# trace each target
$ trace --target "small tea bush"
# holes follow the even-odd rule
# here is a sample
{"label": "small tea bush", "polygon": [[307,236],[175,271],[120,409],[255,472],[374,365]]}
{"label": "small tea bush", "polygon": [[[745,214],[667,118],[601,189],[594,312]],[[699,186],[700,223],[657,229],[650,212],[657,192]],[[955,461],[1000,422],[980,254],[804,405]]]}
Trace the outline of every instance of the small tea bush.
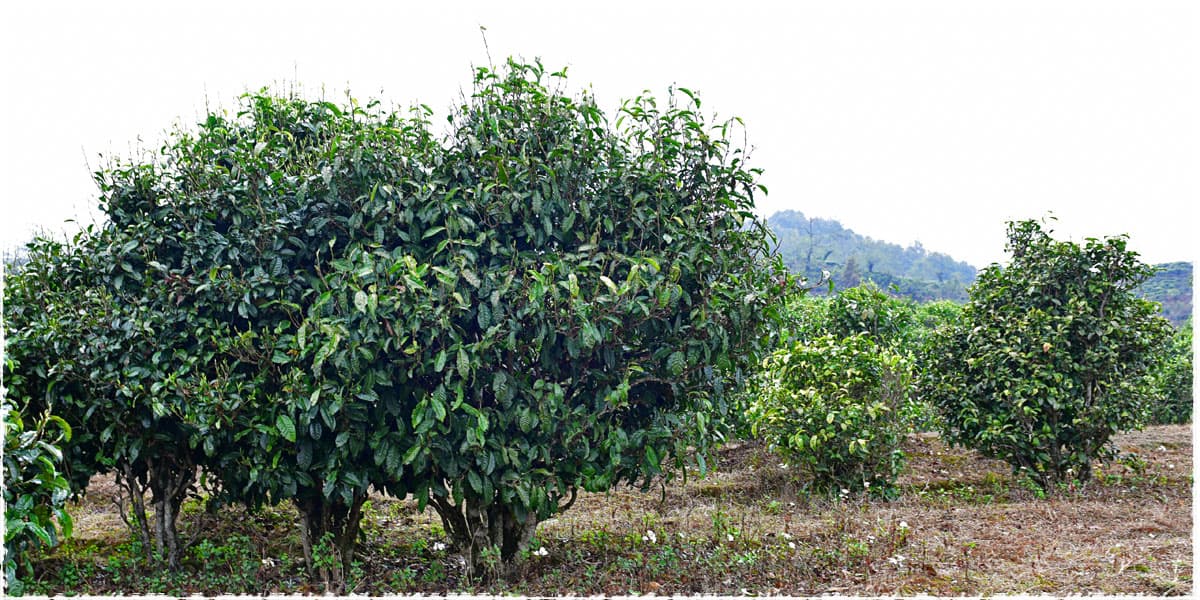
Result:
{"label": "small tea bush", "polygon": [[70,486],[59,470],[62,460],[61,443],[70,438],[71,429],[61,418],[47,414],[27,424],[15,407],[4,405],[4,450],[5,552],[4,563],[7,588],[11,594],[22,594],[24,586],[17,571],[23,567],[30,573],[29,552],[39,548],[56,546],[61,538],[71,535],[72,521],[63,507],[70,493]]}
{"label": "small tea bush", "polygon": [[1136,297],[1132,291],[1153,274],[1154,268],[1139,262],[1137,253],[1127,250],[1125,237],[1086,240],[1084,244],[1056,241],[1036,221],[1010,222],[1008,249],[1012,258],[1007,266],[993,265],[983,270],[970,292],[970,300],[953,327],[938,330],[926,350],[917,387],[919,396],[939,407],[944,439],[1008,462],[1016,472],[1029,475],[1047,490],[1062,480],[1090,478],[1092,461],[1108,454],[1112,434],[1142,426],[1148,398],[1153,396],[1153,377],[1146,377],[1159,361],[1171,329],[1154,304]]}
{"label": "small tea bush", "polygon": [[869,281],[856,287],[845,289],[829,300],[826,331],[840,338],[862,333],[878,344],[894,347],[904,342],[913,323],[913,302],[891,297],[874,283]]}
{"label": "small tea bush", "polygon": [[778,351],[766,363],[767,376],[750,408],[750,418],[753,433],[766,440],[794,464],[801,465],[812,474],[814,490],[823,491],[845,490],[856,491],[867,490],[875,495],[890,496],[895,494],[894,482],[902,467],[904,456],[898,447],[908,428],[906,419],[911,371],[909,361],[903,356],[878,345],[865,335],[860,334],[841,339],[828,335]]}
{"label": "small tea bush", "polygon": [[1148,408],[1150,424],[1178,424],[1189,423],[1192,418],[1193,386],[1193,341],[1192,322],[1190,318],[1173,334],[1160,363],[1152,372],[1156,393]]}

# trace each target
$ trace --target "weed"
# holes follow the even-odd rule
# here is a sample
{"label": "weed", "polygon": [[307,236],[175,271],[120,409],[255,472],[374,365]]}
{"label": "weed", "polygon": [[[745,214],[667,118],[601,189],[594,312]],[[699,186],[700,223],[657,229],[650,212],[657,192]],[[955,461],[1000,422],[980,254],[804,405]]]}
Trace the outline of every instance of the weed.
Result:
{"label": "weed", "polygon": [[404,567],[404,568],[392,571],[389,577],[388,584],[391,592],[397,592],[409,589],[415,585],[417,578],[417,573],[412,567]]}
{"label": "weed", "polygon": [[445,566],[439,561],[432,561],[428,566],[422,575],[421,580],[426,583],[435,584],[444,581],[446,578]]}
{"label": "weed", "polygon": [[741,535],[740,530],[732,525],[728,514],[722,509],[717,509],[712,516],[713,532],[714,538],[718,541],[723,541],[732,542]]}

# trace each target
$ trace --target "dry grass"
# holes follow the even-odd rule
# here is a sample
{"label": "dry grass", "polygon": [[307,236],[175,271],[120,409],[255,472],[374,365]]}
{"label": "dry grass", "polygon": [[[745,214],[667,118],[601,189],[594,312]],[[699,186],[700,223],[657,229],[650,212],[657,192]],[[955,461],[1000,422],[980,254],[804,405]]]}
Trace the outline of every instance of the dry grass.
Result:
{"label": "dry grass", "polygon": [[[571,510],[540,525],[539,538],[549,555],[529,558],[516,576],[481,587],[463,580],[460,562],[433,546],[444,539],[433,511],[418,513],[413,502],[379,497],[372,499],[355,587],[357,593],[458,592],[542,595],[746,593],[879,595],[1104,594],[1186,595],[1192,593],[1192,435],[1190,426],[1161,426],[1117,437],[1121,452],[1139,457],[1097,466],[1094,481],[1040,496],[1035,487],[1012,477],[1006,464],[987,460],[970,451],[945,447],[935,435],[911,435],[905,446],[909,460],[898,501],[816,498],[803,494],[801,478],[758,444],[733,445],[722,451],[719,469],[705,478],[654,484],[648,491],[619,488],[606,494],[583,494]],[[200,580],[211,568],[200,560],[188,565],[192,577],[168,582],[116,576],[101,567],[69,587],[60,571],[85,559],[99,565],[127,535],[106,496],[104,481],[76,508],[77,536],[67,547],[39,563],[46,593],[213,592],[287,593],[311,591],[293,557],[301,556],[293,513],[283,506],[254,516],[230,508],[207,525],[206,537],[248,545],[244,558],[256,566],[261,558],[276,558],[273,568],[240,575],[233,565],[226,576]]]}

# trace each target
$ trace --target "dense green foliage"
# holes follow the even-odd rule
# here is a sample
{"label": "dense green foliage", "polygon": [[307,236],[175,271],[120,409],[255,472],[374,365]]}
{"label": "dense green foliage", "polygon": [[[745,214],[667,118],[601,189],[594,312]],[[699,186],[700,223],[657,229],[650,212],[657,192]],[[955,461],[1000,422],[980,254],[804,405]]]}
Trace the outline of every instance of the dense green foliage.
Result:
{"label": "dense green foliage", "polygon": [[[198,457],[192,439],[191,416],[200,405],[190,399],[201,383],[197,365],[207,362],[193,335],[201,330],[175,302],[178,293],[171,280],[158,277],[158,269],[145,267],[155,257],[146,255],[145,244],[128,231],[112,228],[83,230],[70,244],[40,238],[29,245],[30,261],[9,280],[5,290],[9,395],[24,415],[51,411],[71,424],[75,435],[67,446],[64,469],[75,490],[82,490],[94,473],[114,472],[130,503],[131,528],[152,560],[158,556],[177,566],[180,552],[174,523],[181,503],[194,480]],[[153,537],[142,496],[151,491],[156,518]]]}
{"label": "dense green foliage", "polygon": [[906,358],[878,345],[867,335],[855,334],[844,338],[827,335],[807,342],[798,342],[772,356],[765,364],[768,374],[750,404],[750,418],[753,433],[763,438],[791,462],[802,466],[812,475],[814,488],[821,491],[866,491],[888,497],[895,494],[894,482],[902,467],[904,457],[899,446],[909,427],[906,416],[911,374],[910,364]]}
{"label": "dense green foliage", "polygon": [[835,337],[844,338],[859,334],[865,335],[877,344],[884,346],[895,347],[905,342],[912,328],[915,309],[911,301],[891,297],[871,281],[839,292],[829,299],[828,320],[825,330]]}
{"label": "dense green foliage", "polygon": [[865,237],[845,228],[835,220],[808,218],[798,211],[781,211],[768,218],[768,224],[778,239],[778,251],[791,271],[814,281],[821,279],[823,271],[829,271],[836,291],[854,287],[869,280],[886,289],[895,289],[899,295],[920,302],[944,299],[966,301],[966,288],[975,280],[976,268],[955,260],[945,254],[928,252],[918,243],[906,248],[894,244]]}
{"label": "dense green foliage", "polygon": [[[148,488],[155,502],[157,548],[174,566],[179,555],[173,520],[199,466],[219,489],[214,501],[259,505],[292,500],[301,512],[307,560],[331,590],[338,591],[354,552],[362,506],[371,488],[432,504],[473,571],[489,555],[514,560],[542,520],[570,506],[578,489],[600,491],[622,482],[649,484],[651,478],[691,464],[704,471],[708,454],[733,424],[731,396],[765,351],[766,327],[790,283],[781,261],[768,259],[770,234],[752,213],[756,171],[744,169],[744,150],[729,143],[736,122],[708,124],[699,115],[699,100],[682,88],[661,103],[647,95],[626,103],[612,124],[588,95],[572,98],[546,86],[563,75],[511,61],[504,70],[477,69],[474,92],[452,117],[443,140],[432,134],[426,108],[405,112],[250,94],[236,115],[210,113],[196,132],[176,131],[151,162],[116,163],[97,174],[109,222],[64,244],[38,240],[14,288],[10,343],[25,376],[14,384],[27,409],[53,405],[80,433],[70,449],[79,486],[92,472],[117,471],[135,502]],[[151,548],[145,512],[134,528]],[[317,547],[336,559],[314,561]]]}
{"label": "dense green foliage", "polygon": [[71,535],[72,521],[64,506],[70,493],[70,486],[61,471],[62,454],[61,445],[71,438],[71,430],[68,424],[57,416],[43,414],[33,418],[25,418],[5,401],[3,409],[4,445],[3,467],[4,472],[5,531],[4,535],[5,553],[4,562],[6,586],[10,593],[21,594],[23,584],[17,574],[20,569],[29,569],[29,553],[34,549],[56,546],[61,538]]}
{"label": "dense green foliage", "polygon": [[1166,351],[1159,364],[1153,370],[1155,396],[1149,403],[1149,422],[1155,424],[1177,424],[1191,422],[1193,410],[1193,359],[1194,355],[1192,318],[1190,318],[1173,333]]}
{"label": "dense green foliage", "polygon": [[1151,275],[1154,269],[1137,261],[1137,254],[1126,249],[1125,237],[1088,240],[1084,245],[1055,241],[1036,221],[1010,222],[1008,249],[1013,258],[1005,268],[995,264],[981,273],[957,326],[939,332],[925,357],[919,393],[942,411],[945,438],[1004,460],[1045,487],[1072,476],[1088,480],[1092,460],[1101,456],[1112,433],[1139,426],[1148,391],[1146,374],[1154,364],[1170,329],[1153,303],[1134,297],[1133,289]]}
{"label": "dense green foliage", "polygon": [[1156,273],[1136,289],[1136,293],[1141,297],[1161,304],[1163,316],[1178,328],[1192,316],[1193,276],[1193,267],[1191,262],[1175,262],[1156,265]]}

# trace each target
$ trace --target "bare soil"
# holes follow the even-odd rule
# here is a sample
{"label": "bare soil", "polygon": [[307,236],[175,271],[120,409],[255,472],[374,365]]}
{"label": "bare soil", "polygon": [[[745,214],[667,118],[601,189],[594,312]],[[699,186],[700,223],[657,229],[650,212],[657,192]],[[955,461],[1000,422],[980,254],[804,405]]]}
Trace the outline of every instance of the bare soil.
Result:
{"label": "bare soil", "polygon": [[[718,469],[706,477],[653,483],[646,491],[624,487],[602,494],[583,494],[569,511],[540,525],[536,547],[546,551],[531,554],[514,574],[486,583],[465,580],[461,561],[441,546],[447,542],[434,512],[419,513],[413,501],[374,496],[364,522],[360,564],[349,580],[354,594],[448,593],[548,595],[683,594],[891,595],[1096,594],[1191,595],[1193,590],[1193,447],[1191,426],[1158,426],[1116,437],[1123,458],[1094,466],[1094,480],[1046,493],[1012,475],[1008,466],[963,449],[946,447],[934,434],[913,434],[904,442],[908,460],[898,500],[886,501],[860,497],[814,497],[804,490],[804,477],[758,443],[733,444],[722,450]],[[117,487],[99,477],[73,511],[77,527],[73,540],[36,562],[40,594],[168,593],[320,593],[303,574],[296,513],[284,505],[253,514],[231,507],[206,516],[197,504],[184,512],[181,529],[200,537],[181,573],[164,575],[130,558],[129,537],[112,501]]]}

